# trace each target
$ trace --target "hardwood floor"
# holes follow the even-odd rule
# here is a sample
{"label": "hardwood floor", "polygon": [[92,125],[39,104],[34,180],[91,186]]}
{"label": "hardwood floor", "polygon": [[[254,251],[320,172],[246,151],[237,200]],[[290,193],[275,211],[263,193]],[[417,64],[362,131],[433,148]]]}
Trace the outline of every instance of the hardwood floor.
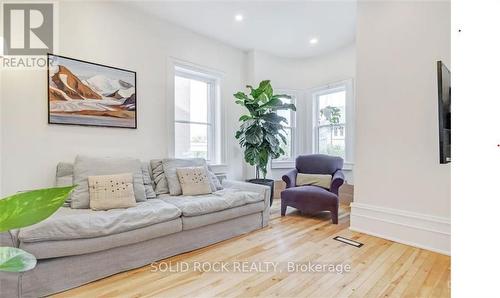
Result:
{"label": "hardwood floor", "polygon": [[[223,262],[228,264],[254,262],[263,266],[264,262],[276,262],[281,270],[259,273],[254,271],[249,273],[235,272],[214,272],[190,269],[185,272],[152,272],[149,265],[144,267],[115,275],[54,296],[57,297],[210,297],[215,296],[236,297],[271,296],[299,297],[450,297],[450,257],[348,230],[349,222],[348,217],[340,220],[338,225],[331,224],[329,213],[315,216],[302,216],[296,211],[287,213],[286,217],[279,217],[279,200],[275,200],[269,227],[198,250],[169,258],[159,262],[174,268],[182,263],[191,266],[196,262],[207,262],[214,265]],[[304,264],[311,262],[325,265],[338,264],[350,266],[350,271],[342,273],[330,272],[302,273],[286,271],[289,261]],[[338,235],[349,238],[365,244],[360,249],[331,239]]]}

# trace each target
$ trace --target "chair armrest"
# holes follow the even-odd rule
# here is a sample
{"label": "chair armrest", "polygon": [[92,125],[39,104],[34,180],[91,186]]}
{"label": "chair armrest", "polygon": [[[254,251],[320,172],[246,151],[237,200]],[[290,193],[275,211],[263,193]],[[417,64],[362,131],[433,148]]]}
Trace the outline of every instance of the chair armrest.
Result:
{"label": "chair armrest", "polygon": [[264,196],[264,198],[266,206],[270,206],[270,198],[271,190],[269,186],[250,183],[246,182],[230,180],[223,180],[222,183],[223,188],[227,188],[236,189],[243,191],[255,192],[260,194]]}
{"label": "chair armrest", "polygon": [[296,187],[296,183],[297,169],[293,169],[282,176],[282,180],[286,183],[286,188]]}
{"label": "chair armrest", "polygon": [[337,170],[333,175],[330,187],[330,192],[334,193],[334,194],[338,195],[339,188],[343,185],[345,179],[344,174],[342,170]]}

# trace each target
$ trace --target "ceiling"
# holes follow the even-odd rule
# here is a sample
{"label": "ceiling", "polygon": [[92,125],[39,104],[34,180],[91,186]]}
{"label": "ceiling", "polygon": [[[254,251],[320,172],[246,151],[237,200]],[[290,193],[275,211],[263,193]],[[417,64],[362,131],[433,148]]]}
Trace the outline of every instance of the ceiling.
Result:
{"label": "ceiling", "polygon": [[[261,50],[278,56],[294,58],[302,58],[314,56],[326,53],[355,41],[356,1],[303,1],[299,2],[277,1],[228,1],[224,2],[208,1],[154,1],[152,2],[129,2],[135,8],[173,23],[244,50]],[[244,19],[239,22],[235,20],[236,14],[241,14]],[[309,43],[312,38],[317,38],[318,42],[314,45]]]}

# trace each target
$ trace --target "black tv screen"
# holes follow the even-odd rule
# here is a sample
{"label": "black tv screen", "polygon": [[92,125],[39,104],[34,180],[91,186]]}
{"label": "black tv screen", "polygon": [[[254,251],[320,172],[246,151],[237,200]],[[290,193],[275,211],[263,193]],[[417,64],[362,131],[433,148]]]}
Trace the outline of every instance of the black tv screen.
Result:
{"label": "black tv screen", "polygon": [[446,67],[442,61],[438,61],[437,64],[438,90],[438,99],[439,121],[439,139],[440,163],[443,164],[451,162],[451,77],[450,70]]}

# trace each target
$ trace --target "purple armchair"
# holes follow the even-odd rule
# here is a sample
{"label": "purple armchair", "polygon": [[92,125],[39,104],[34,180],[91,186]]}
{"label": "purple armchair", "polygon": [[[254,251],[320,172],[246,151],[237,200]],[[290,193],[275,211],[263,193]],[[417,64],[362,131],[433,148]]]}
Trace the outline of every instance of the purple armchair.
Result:
{"label": "purple armchair", "polygon": [[[338,224],[338,213],[339,203],[338,194],[339,188],[344,182],[344,175],[342,171],[343,165],[343,158],[320,154],[314,154],[312,155],[301,155],[296,158],[296,168],[282,176],[286,184],[286,189],[281,192],[281,215],[285,217],[287,206],[293,207],[307,213],[312,213],[322,211],[330,211],[333,224]],[[329,189],[325,189],[318,186],[296,186],[296,178],[298,173],[313,174],[331,174],[332,178]]]}

